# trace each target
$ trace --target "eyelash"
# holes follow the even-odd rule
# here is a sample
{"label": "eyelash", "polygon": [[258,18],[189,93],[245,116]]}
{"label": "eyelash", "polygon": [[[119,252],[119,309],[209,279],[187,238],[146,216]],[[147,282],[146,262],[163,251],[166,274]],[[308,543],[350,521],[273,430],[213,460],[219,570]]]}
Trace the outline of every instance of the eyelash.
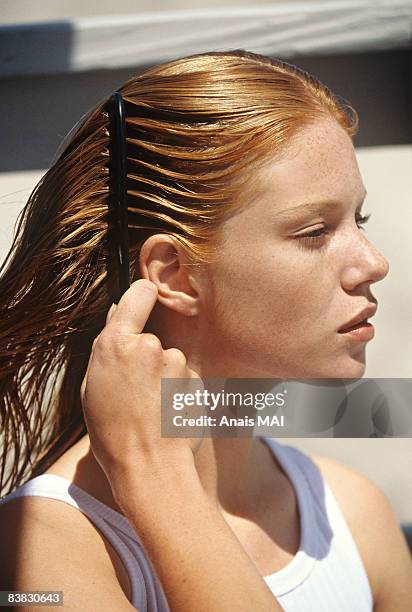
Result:
{"label": "eyelash", "polygon": [[[325,227],[319,228],[311,232],[306,234],[302,234],[295,237],[301,242],[299,243],[308,246],[316,246],[316,243],[322,241],[324,237],[328,234],[328,229],[326,225]],[[361,215],[356,219],[359,229],[364,230],[362,226],[366,224],[370,218],[371,214],[368,214],[363,216]]]}

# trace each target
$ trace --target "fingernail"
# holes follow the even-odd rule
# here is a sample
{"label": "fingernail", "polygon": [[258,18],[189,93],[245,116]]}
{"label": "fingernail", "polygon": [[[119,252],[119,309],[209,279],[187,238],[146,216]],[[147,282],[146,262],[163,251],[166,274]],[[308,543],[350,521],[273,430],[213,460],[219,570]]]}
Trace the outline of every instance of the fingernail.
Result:
{"label": "fingernail", "polygon": [[117,307],[118,306],[114,303],[113,303],[110,308],[107,314],[106,321],[106,325],[108,324],[111,318]]}

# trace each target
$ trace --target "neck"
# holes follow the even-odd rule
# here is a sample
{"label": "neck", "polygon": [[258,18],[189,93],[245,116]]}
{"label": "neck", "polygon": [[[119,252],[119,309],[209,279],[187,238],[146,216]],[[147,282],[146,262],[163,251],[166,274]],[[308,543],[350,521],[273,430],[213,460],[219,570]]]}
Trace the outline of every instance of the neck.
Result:
{"label": "neck", "polygon": [[273,487],[275,463],[271,451],[257,438],[249,437],[245,438],[206,438],[203,442],[195,457],[195,465],[204,489],[210,498],[222,512],[245,517],[252,516],[257,507],[257,500],[266,499],[265,495],[268,490],[269,482]]}

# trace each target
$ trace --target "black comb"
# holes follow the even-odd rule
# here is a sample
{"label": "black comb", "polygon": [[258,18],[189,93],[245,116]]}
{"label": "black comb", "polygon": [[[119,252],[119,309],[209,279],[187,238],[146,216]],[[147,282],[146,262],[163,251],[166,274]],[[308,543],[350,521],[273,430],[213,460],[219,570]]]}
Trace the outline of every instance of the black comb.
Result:
{"label": "black comb", "polygon": [[126,138],[125,105],[120,92],[114,92],[108,102],[108,111],[110,122],[109,130],[110,138],[110,190],[109,205],[113,212],[113,221],[114,253],[118,269],[118,293],[113,303],[117,303],[130,285],[129,274],[129,251],[128,218],[127,173]]}

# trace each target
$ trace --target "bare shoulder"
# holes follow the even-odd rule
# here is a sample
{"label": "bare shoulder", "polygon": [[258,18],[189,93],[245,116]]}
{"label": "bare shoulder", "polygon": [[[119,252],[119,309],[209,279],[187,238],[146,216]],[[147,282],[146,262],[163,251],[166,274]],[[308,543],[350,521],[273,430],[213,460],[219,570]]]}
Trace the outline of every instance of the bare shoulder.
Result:
{"label": "bare shoulder", "polygon": [[[119,560],[117,554],[92,523],[82,512],[61,501],[42,497],[24,496],[0,505],[0,537],[2,557],[9,561],[0,568],[0,581],[6,590],[53,590],[63,591],[64,608],[68,610],[90,609],[113,610],[136,610],[129,601],[124,579],[118,564]],[[41,609],[48,610],[49,606]]]}
{"label": "bare shoulder", "polygon": [[366,569],[371,586],[376,612],[408,611],[412,598],[412,560],[398,520],[386,495],[365,475],[333,459],[310,454],[312,459],[318,467],[334,495],[350,529]]}

